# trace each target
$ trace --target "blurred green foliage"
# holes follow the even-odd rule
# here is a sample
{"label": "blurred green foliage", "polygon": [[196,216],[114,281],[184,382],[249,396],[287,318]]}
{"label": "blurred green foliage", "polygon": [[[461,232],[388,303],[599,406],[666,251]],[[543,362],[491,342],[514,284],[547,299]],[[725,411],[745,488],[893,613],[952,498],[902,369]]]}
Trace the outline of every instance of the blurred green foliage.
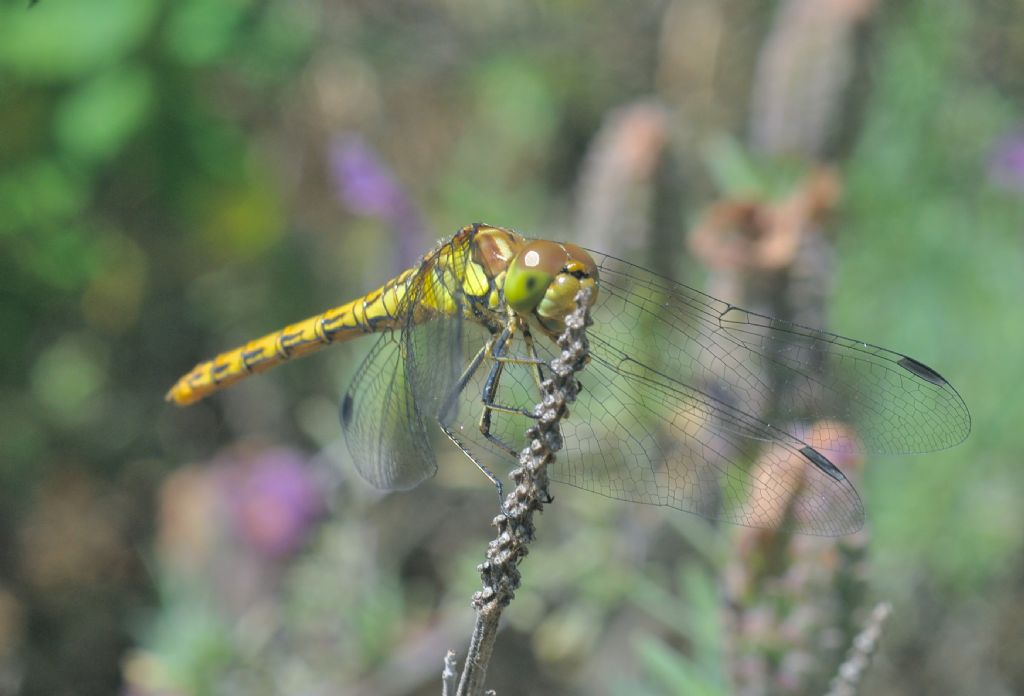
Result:
{"label": "blurred green foliage", "polygon": [[[409,262],[396,249],[420,250],[474,219],[515,227],[531,235],[586,240],[573,221],[594,136],[617,108],[653,96],[670,108],[669,148],[679,166],[672,179],[614,184],[668,236],[665,248],[634,249],[638,261],[692,270],[683,250],[687,228],[719,195],[783,195],[809,163],[772,160],[745,152],[743,121],[755,58],[778,4],[753,2],[438,3],[245,0],[41,0],[36,4],[0,2],[0,555],[0,693],[50,694],[167,693],[433,693],[445,648],[463,649],[494,496],[471,467],[446,454],[437,481],[412,494],[380,496],[357,481],[339,438],[334,403],[365,347],[347,346],[280,371],[184,412],[163,405],[161,394],[194,361],[370,289]],[[972,410],[975,430],[966,445],[931,456],[869,461],[864,492],[873,531],[869,585],[897,606],[869,693],[973,693],[1024,690],[1024,674],[1014,660],[1024,642],[1021,430],[1024,272],[1024,176],[993,178],[990,164],[1023,128],[1024,11],[1018,3],[881,3],[864,38],[857,137],[836,162],[846,181],[841,216],[833,227],[838,259],[829,328],[922,357],[960,389]],[[730,693],[718,583],[729,547],[698,519],[556,490],[490,673],[498,690],[538,693]],[[281,443],[302,448],[332,508],[327,523],[306,533],[304,554],[267,560],[245,544],[241,518],[209,512],[234,504],[215,461],[230,445],[260,451]],[[393,172],[426,224],[413,230],[346,209],[331,171],[331,143],[358,132]],[[671,17],[685,13],[719,43],[682,40]],[[170,484],[194,461],[211,474],[174,493]]]}
{"label": "blurred green foliage", "polygon": [[852,333],[869,324],[885,327],[887,343],[957,371],[956,383],[971,408],[974,426],[970,440],[955,450],[911,461],[880,461],[872,470],[871,516],[878,530],[879,562],[891,566],[894,580],[926,567],[938,572],[933,581],[973,592],[982,580],[1005,573],[1005,563],[1024,542],[1021,509],[1011,494],[1020,478],[1018,460],[1024,441],[1016,427],[999,426],[1008,412],[1016,411],[1015,398],[999,385],[1014,384],[1021,369],[1010,357],[1024,348],[1024,326],[1003,320],[1014,311],[1006,304],[1024,290],[1019,234],[1024,227],[1024,214],[1019,191],[999,191],[985,175],[996,136],[1020,126],[1020,110],[996,84],[979,79],[985,67],[963,48],[978,42],[967,7],[954,5],[935,13],[922,5],[907,12],[906,23],[891,30],[861,142],[850,161],[846,218],[840,238],[841,272],[833,307]]}

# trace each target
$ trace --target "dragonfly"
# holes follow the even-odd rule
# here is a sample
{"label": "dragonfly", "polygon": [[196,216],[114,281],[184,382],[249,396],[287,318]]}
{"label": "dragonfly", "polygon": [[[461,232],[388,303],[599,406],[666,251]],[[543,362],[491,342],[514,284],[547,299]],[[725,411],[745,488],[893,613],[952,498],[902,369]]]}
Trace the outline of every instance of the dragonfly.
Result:
{"label": "dragonfly", "polygon": [[865,512],[859,493],[837,462],[862,453],[915,454],[950,448],[967,438],[972,423],[963,398],[939,373],[918,360],[878,346],[748,311],[625,261],[571,244],[525,237],[510,229],[478,223],[466,226],[422,257],[421,261],[368,294],[199,363],[169,390],[166,400],[184,406],[281,363],[369,333],[378,336],[341,400],[340,419],[353,461],[361,477],[379,489],[410,490],[438,470],[431,435],[443,433],[501,489],[493,468],[515,461],[551,359],[560,351],[555,342],[581,288],[590,288],[589,362],[578,378],[582,389],[568,417],[560,423],[563,448],[549,468],[549,478],[614,499],[668,507],[733,524],[826,536],[846,535],[863,527]]}

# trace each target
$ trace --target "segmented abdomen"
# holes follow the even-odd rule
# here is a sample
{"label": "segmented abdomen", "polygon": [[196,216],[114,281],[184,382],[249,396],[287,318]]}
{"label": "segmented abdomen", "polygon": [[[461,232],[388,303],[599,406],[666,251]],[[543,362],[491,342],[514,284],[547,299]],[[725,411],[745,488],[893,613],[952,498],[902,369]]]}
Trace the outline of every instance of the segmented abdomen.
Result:
{"label": "segmented abdomen", "polygon": [[259,338],[197,365],[188,373],[179,379],[166,395],[166,400],[182,405],[191,404],[219,390],[234,384],[252,374],[260,373],[288,360],[309,354],[329,344],[342,342],[363,334],[395,329],[401,325],[400,307],[416,270],[409,269],[380,288],[360,298]]}
{"label": "segmented abdomen", "polygon": [[378,289],[358,299],[272,333],[198,364],[169,390],[165,399],[180,405],[191,404],[252,374],[263,372],[285,361],[311,353],[329,344],[348,340],[359,335],[401,328],[406,321],[418,323],[437,315],[461,311],[473,320],[481,321],[481,312],[501,315],[499,283],[495,277],[503,275],[506,262],[522,244],[522,238],[509,230],[475,224],[466,227],[425,257],[417,268],[407,270]]}

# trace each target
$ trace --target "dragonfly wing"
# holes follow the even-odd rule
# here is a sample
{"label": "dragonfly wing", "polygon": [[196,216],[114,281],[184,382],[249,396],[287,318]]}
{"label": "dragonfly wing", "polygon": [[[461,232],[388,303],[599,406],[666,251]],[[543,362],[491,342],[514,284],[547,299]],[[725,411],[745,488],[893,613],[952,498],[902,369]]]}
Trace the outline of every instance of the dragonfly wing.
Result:
{"label": "dragonfly wing", "polygon": [[[856,491],[843,474],[830,465],[828,459],[803,442],[748,415],[723,406],[710,405],[697,394],[682,391],[654,371],[636,364],[625,370],[624,355],[602,341],[596,322],[591,329],[591,361],[579,376],[583,388],[567,417],[561,421],[563,448],[549,468],[550,479],[616,499],[670,507],[737,524],[756,527],[783,528],[818,535],[839,535],[857,530],[863,523],[864,511]],[[485,359],[459,392],[459,404],[446,424],[473,456],[496,472],[502,472],[526,443],[525,432],[534,421],[522,411],[531,412],[541,398],[531,364],[513,362],[503,364],[490,402],[500,408],[491,412],[486,435],[480,428],[484,391],[496,363]],[[481,326],[464,325],[466,351],[486,341],[488,335]],[[559,349],[545,337],[535,343],[540,358],[549,363]],[[510,356],[530,357],[523,337],[515,336],[506,348]]]}
{"label": "dragonfly wing", "polygon": [[830,419],[838,423],[831,433],[823,433],[819,449],[843,452],[859,451],[904,454],[945,449],[961,442],[970,431],[970,415],[961,397],[951,385],[934,370],[907,356],[873,345],[746,311],[624,261],[592,252],[600,270],[600,297],[593,311],[595,323],[592,333],[625,359],[625,370],[633,360],[661,372],[681,390],[705,395],[705,399],[783,423]]}
{"label": "dragonfly wing", "polygon": [[[670,507],[749,526],[792,529],[821,536],[852,532],[863,524],[863,509],[854,487],[822,454],[791,436],[725,404],[709,403],[700,391],[688,391],[649,366],[632,360],[614,336],[614,325],[600,326],[597,320],[590,331],[592,360],[580,377],[584,390],[561,424],[564,446],[549,472],[552,479],[614,498]],[[526,443],[525,432],[534,421],[529,415],[540,398],[536,367],[523,359],[500,364],[484,356],[471,371],[477,352],[495,335],[485,326],[453,314],[404,331],[408,371],[417,402],[428,419],[437,418],[474,458],[500,475]],[[515,333],[503,350],[505,356],[527,359],[532,357],[524,335]],[[559,348],[543,335],[534,340],[537,356],[547,364]],[[485,397],[492,404],[487,427],[481,428]],[[487,398],[489,381],[495,388]]]}
{"label": "dragonfly wing", "polygon": [[404,289],[394,308],[388,308],[391,316],[399,319],[400,327],[382,337],[361,366],[342,404],[342,422],[359,471],[372,484],[380,488],[397,489],[411,488],[436,472],[436,461],[430,443],[430,433],[435,430],[440,412],[465,361],[462,340],[463,313],[467,305],[464,289],[469,253],[468,241],[457,235],[451,242],[437,249],[423,261]]}
{"label": "dragonfly wing", "polygon": [[389,331],[380,337],[357,371],[341,404],[341,420],[347,443],[358,471],[365,480],[379,489],[409,489],[435,474],[437,466],[428,437],[427,422],[417,406],[411,382],[407,377],[406,364],[398,334]]}
{"label": "dragonfly wing", "polygon": [[469,364],[477,351],[484,346],[484,340],[476,343],[465,340],[464,336],[470,325],[457,315],[438,316],[427,323],[407,327],[403,334],[403,344],[407,357],[406,368],[409,381],[418,406],[428,419],[435,422],[442,422],[456,415],[460,404],[457,395],[453,393],[457,380]]}
{"label": "dragonfly wing", "polygon": [[864,508],[851,482],[818,451],[790,435],[740,411],[708,402],[690,391],[679,390],[658,371],[632,363],[628,372],[623,369],[623,355],[591,333],[591,362],[580,375],[583,390],[562,425],[564,447],[548,471],[552,479],[613,498],[675,508],[709,518],[751,527],[782,528],[809,534],[832,536],[854,532],[863,525]]}
{"label": "dragonfly wing", "polygon": [[442,422],[453,415],[452,411],[458,407],[457,394],[453,393],[459,378],[469,363],[486,342],[484,338],[468,339],[486,332],[473,321],[467,321],[465,317],[472,314],[472,303],[465,290],[469,251],[466,245],[454,241],[439,250],[433,264],[424,268],[410,287],[406,300],[409,308],[406,325],[402,332],[402,343],[406,356],[406,372],[417,403],[421,411],[429,420]]}

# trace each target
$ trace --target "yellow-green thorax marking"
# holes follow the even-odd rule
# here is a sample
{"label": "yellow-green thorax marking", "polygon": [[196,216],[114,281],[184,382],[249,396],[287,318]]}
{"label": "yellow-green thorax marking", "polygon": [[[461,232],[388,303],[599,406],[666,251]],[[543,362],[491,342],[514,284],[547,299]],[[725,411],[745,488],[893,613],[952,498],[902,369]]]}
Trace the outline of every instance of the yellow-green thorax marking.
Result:
{"label": "yellow-green thorax marking", "polygon": [[530,242],[511,230],[480,224],[465,227],[425,256],[417,267],[408,269],[374,291],[352,301],[269,334],[195,366],[170,389],[165,398],[179,405],[191,404],[254,373],[262,372],[287,360],[307,355],[329,344],[346,341],[359,335],[399,329],[409,320],[417,324],[440,315],[450,315],[461,308],[466,318],[497,329],[514,316],[534,321],[550,336],[561,331],[565,315],[573,309],[576,291],[585,285],[596,286],[597,268],[587,252],[574,245],[539,240]]}

